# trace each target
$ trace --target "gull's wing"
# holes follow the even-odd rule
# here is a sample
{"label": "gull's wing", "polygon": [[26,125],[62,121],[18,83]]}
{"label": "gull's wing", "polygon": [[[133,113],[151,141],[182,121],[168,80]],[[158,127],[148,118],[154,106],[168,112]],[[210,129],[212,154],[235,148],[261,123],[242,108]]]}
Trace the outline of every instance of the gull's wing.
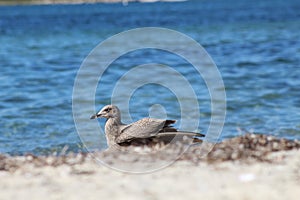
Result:
{"label": "gull's wing", "polygon": [[172,142],[176,143],[177,142],[183,142],[186,144],[198,144],[203,142],[203,138],[205,135],[200,133],[190,132],[185,132],[177,131],[179,132],[174,131],[176,132],[160,132],[156,135],[144,138],[140,138],[132,137],[117,143],[121,146],[131,146],[129,145],[138,146],[144,146],[142,145],[152,146],[158,144],[167,144]]}
{"label": "gull's wing", "polygon": [[157,134],[165,128],[170,128],[171,123],[172,124],[176,122],[173,120],[166,120],[150,118],[145,118],[136,122],[120,127],[120,133],[119,137],[117,137],[116,141],[117,143],[121,143],[128,140],[136,138],[146,138],[157,135]]}

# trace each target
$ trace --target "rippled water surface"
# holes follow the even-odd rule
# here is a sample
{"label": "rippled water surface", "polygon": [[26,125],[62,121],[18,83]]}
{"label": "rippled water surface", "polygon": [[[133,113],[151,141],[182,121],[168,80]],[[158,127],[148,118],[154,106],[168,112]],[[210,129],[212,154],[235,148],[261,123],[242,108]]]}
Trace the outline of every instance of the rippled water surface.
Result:
{"label": "rippled water surface", "polygon": [[[0,7],[0,63],[1,67],[0,78],[0,152],[14,154],[29,152],[45,154],[61,150],[66,144],[72,152],[84,150],[76,131],[72,114],[72,95],[75,76],[82,62],[92,49],[103,40],[117,33],[133,28],[152,26],[170,28],[186,34],[196,40],[205,48],[217,65],[223,78],[227,96],[227,112],[226,121],[222,134],[222,138],[232,137],[239,134],[237,128],[294,139],[300,139],[300,41],[299,37],[300,23],[300,2],[296,0],[254,1],[210,1],[192,1],[173,3],[152,3],[148,4],[130,3],[127,7],[120,4],[70,5],[40,6],[26,6]],[[137,52],[131,52],[117,59],[105,73],[96,92],[96,110],[110,102],[110,97],[116,81],[127,71],[137,65],[157,62],[174,67],[191,82],[198,98],[201,118],[199,129],[206,133],[208,126],[211,112],[209,95],[205,83],[187,62],[180,57],[158,50],[144,50]],[[151,105],[158,104],[163,106],[169,118],[181,119],[180,108],[176,97],[167,89],[154,84],[148,84],[135,91],[129,103],[133,120],[148,116]],[[99,141],[105,144],[104,137],[96,133],[90,136],[90,142],[96,149]],[[99,120],[100,126],[104,124],[104,120]],[[140,74],[141,79],[148,74]],[[189,52],[188,48],[180,50]],[[90,90],[87,84],[86,90]]]}

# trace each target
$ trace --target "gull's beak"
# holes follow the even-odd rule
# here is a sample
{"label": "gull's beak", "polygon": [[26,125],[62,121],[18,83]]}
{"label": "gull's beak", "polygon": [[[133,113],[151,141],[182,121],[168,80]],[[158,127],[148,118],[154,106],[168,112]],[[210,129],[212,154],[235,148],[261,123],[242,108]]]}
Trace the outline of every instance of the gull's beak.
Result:
{"label": "gull's beak", "polygon": [[101,117],[101,114],[95,114],[91,116],[90,119],[93,119]]}

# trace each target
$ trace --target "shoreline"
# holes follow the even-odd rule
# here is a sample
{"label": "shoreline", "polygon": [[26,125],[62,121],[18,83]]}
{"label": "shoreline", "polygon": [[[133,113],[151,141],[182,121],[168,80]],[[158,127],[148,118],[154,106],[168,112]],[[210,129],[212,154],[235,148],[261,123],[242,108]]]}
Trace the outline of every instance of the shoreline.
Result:
{"label": "shoreline", "polygon": [[0,154],[0,171],[5,171],[14,172],[24,164],[32,163],[36,166],[49,166],[56,167],[60,165],[67,165],[80,164],[84,163],[86,159],[89,160],[93,158],[108,159],[110,163],[114,163],[119,164],[120,159],[127,159],[128,164],[132,165],[132,159],[136,162],[151,162],[155,161],[159,162],[167,160],[173,155],[176,155],[176,161],[181,161],[190,162],[194,164],[202,163],[206,163],[210,164],[226,162],[228,161],[235,162],[242,162],[251,163],[264,162],[271,163],[275,160],[269,156],[275,153],[282,153],[284,154],[290,151],[297,150],[300,152],[300,141],[296,140],[290,140],[283,138],[278,138],[270,135],[247,133],[244,135],[235,137],[215,144],[207,142],[194,145],[183,143],[158,144],[150,147],[146,146],[133,146],[117,148],[108,149],[100,151],[75,153],[73,152],[65,153],[65,151],[52,153],[51,155],[35,155],[31,153],[26,153],[23,155],[18,155]]}
{"label": "shoreline", "polygon": [[175,2],[186,1],[184,0],[43,0],[18,0],[14,1],[8,0],[0,0],[0,6],[4,6],[23,5],[42,5],[69,4],[85,4],[104,3],[121,3],[124,5],[135,2],[145,3],[162,2]]}

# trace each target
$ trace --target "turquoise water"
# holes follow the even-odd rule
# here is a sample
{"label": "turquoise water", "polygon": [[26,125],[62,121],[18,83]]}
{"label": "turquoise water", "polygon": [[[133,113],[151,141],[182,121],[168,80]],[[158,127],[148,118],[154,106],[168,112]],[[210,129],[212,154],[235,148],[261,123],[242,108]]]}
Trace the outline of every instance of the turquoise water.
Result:
{"label": "turquoise water", "polygon": [[[120,4],[70,5],[40,6],[26,6],[0,7],[0,62],[1,68],[0,89],[0,153],[20,154],[31,152],[38,154],[46,154],[60,150],[67,144],[70,151],[84,151],[74,125],[72,113],[72,93],[75,76],[82,62],[92,49],[100,42],[117,33],[133,28],[152,26],[170,28],[186,34],[204,46],[219,68],[225,84],[227,96],[227,116],[221,139],[238,135],[237,127],[256,132],[270,134],[291,139],[300,139],[300,42],[299,38],[300,22],[300,2],[295,0],[279,1],[225,1],[218,0],[214,1],[192,1],[173,3],[152,3],[148,4],[130,3],[127,7]],[[134,65],[161,61],[177,68],[195,85],[201,113],[200,130],[206,132],[210,117],[210,98],[203,80],[189,70],[188,64],[179,58],[160,51],[143,51],[123,56],[114,63],[111,73],[107,73],[103,85],[96,90],[97,108],[109,103],[113,83],[124,72]],[[153,104],[162,104],[167,111],[168,117],[179,119],[179,106],[175,97],[163,88],[157,89],[155,85],[148,85],[137,91],[130,102],[133,120],[148,116],[148,108]],[[103,126],[104,120],[99,122]]]}

